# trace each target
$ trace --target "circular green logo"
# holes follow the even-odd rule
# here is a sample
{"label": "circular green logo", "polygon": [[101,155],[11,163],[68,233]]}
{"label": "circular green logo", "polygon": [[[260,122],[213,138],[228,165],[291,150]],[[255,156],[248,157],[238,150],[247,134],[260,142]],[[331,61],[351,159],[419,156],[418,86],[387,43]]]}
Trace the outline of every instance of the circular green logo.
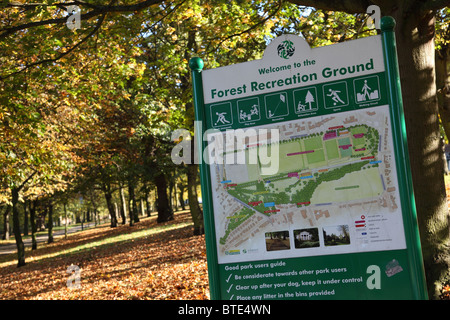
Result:
{"label": "circular green logo", "polygon": [[293,42],[289,40],[285,40],[280,44],[278,45],[277,50],[279,57],[283,58],[284,59],[289,59],[294,54],[295,50],[295,48]]}

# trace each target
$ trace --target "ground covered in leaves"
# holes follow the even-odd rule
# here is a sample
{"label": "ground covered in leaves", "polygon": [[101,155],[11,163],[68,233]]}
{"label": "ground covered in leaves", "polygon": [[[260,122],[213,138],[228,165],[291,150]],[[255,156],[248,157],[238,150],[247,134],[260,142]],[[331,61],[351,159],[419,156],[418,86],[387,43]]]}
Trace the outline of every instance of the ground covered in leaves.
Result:
{"label": "ground covered in leaves", "polygon": [[[177,214],[175,220],[164,224],[157,224],[155,218],[144,219],[132,227],[127,225],[114,228],[100,227],[69,236],[67,240],[63,239],[32,252],[26,251],[26,265],[19,268],[7,260],[14,261],[15,255],[0,259],[0,299],[99,299],[103,300],[124,299],[209,299],[209,294],[204,236],[193,236],[191,221],[189,212]],[[68,273],[68,269],[79,272],[80,287],[76,290],[76,273]],[[94,243],[98,246],[85,246]]]}

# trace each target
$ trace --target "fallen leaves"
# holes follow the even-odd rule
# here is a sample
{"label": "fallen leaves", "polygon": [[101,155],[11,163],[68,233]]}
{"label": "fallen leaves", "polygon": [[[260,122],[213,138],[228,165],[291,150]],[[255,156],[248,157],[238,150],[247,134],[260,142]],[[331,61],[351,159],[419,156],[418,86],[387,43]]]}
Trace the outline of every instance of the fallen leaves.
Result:
{"label": "fallen leaves", "polygon": [[[39,261],[34,261],[21,268],[11,266],[0,268],[0,299],[40,299],[49,300],[53,299],[64,300],[79,299],[83,300],[148,299],[186,299],[209,299],[209,292],[206,261],[204,236],[192,236],[192,226],[176,229],[170,229],[144,237],[111,245],[98,246],[84,252],[55,257]],[[127,231],[132,232],[130,227],[122,226],[114,230],[105,228],[97,231],[89,231],[89,235],[80,233],[78,237],[92,241],[104,233],[108,234]],[[77,289],[68,287],[67,281],[71,275],[67,271],[70,265],[78,266],[81,287]],[[155,227],[154,218],[137,223],[136,228],[148,228]],[[176,224],[188,220],[189,216],[177,216],[176,220],[166,224]],[[68,243],[58,250],[62,250],[76,240],[76,236]]]}

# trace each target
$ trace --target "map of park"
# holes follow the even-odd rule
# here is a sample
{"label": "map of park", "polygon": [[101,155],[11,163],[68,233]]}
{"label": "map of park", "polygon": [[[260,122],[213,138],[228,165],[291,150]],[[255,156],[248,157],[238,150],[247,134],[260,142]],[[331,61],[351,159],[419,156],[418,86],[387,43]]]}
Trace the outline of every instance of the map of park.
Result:
{"label": "map of park", "polygon": [[[250,181],[233,186],[227,189],[229,194],[249,205],[256,211],[269,216],[279,211],[275,205],[292,203],[299,205],[310,205],[311,201],[320,202],[329,202],[330,193],[321,192],[316,198],[312,199],[315,191],[323,184],[336,181],[353,172],[357,172],[364,169],[375,174],[373,178],[380,178],[377,170],[371,170],[379,165],[373,161],[377,154],[379,136],[378,131],[366,125],[358,125],[347,127],[341,126],[328,128],[328,130],[318,133],[281,141],[279,147],[279,167],[282,171],[277,175],[267,177],[260,174],[261,169],[259,164],[247,164],[247,174]],[[348,182],[340,187],[332,183],[327,184],[336,190],[357,189],[342,193],[338,196],[344,200],[352,200],[352,198],[364,198],[372,195],[374,191],[371,186],[366,186],[356,177],[354,184],[348,185],[352,180],[347,178]],[[251,148],[271,148],[269,144]],[[326,198],[320,195],[326,193]],[[246,152],[251,152],[250,147]]]}
{"label": "map of park", "polygon": [[278,149],[279,170],[276,174],[268,176],[263,175],[261,161],[243,164],[215,164],[211,168],[213,186],[216,190],[215,209],[216,230],[219,243],[219,253],[228,254],[245,243],[253,243],[258,235],[266,232],[281,231],[288,229],[320,226],[328,217],[340,224],[351,225],[354,219],[348,217],[349,207],[356,205],[375,207],[379,206],[393,212],[397,208],[396,179],[392,177],[392,150],[387,109],[377,107],[350,113],[343,113],[276,124],[270,127],[279,129],[280,135],[279,141],[272,141],[270,136],[256,138],[243,144],[245,148],[234,152],[244,152],[248,161],[251,154],[269,154]]}

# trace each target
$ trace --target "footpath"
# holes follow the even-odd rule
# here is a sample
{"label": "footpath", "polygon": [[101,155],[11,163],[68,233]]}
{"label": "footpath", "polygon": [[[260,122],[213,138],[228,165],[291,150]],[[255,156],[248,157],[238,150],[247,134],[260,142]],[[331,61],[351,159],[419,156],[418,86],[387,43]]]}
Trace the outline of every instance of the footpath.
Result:
{"label": "footpath", "polygon": [[[0,242],[0,256],[10,254],[17,252],[17,247],[14,241],[13,243],[1,244]],[[35,237],[38,244],[41,243],[46,243],[48,239],[48,234],[41,234]],[[70,227],[67,228],[67,234],[74,233],[82,230],[81,224],[76,226]],[[25,248],[31,247],[32,241],[31,237],[27,237],[23,239]],[[57,230],[53,231],[53,237],[55,238],[59,236],[64,236],[64,229],[60,229],[62,230]],[[83,225],[83,230],[94,226],[96,224],[92,223],[87,223]],[[10,239],[14,240],[14,236],[12,233]]]}

